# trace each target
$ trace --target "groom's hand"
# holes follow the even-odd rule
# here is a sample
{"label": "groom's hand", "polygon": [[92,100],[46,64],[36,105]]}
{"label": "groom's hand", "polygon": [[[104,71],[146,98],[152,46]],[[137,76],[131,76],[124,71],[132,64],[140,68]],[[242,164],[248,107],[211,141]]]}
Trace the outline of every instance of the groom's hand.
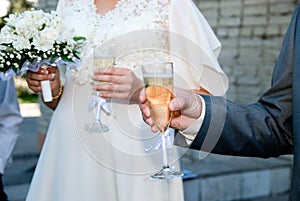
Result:
{"label": "groom's hand", "polygon": [[169,108],[173,115],[171,120],[170,127],[180,130],[184,130],[193,124],[200,116],[202,112],[202,102],[199,96],[194,94],[192,91],[182,89],[174,87],[174,96],[173,100],[169,103]]}
{"label": "groom's hand", "polygon": [[[202,102],[199,96],[190,91],[177,88],[174,88],[174,98],[169,104],[169,108],[172,113],[172,117],[170,127],[175,129],[182,130],[187,128],[191,125],[200,117],[202,110]],[[157,132],[157,130],[153,123],[150,114],[150,110],[146,97],[145,90],[143,89],[140,94],[140,100],[139,105],[142,113],[143,119],[151,128],[152,132]]]}

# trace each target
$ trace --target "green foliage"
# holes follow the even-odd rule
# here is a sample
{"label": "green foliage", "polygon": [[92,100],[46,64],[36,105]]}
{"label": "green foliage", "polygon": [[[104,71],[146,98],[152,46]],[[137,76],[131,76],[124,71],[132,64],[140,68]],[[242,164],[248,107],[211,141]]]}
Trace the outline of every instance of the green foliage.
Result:
{"label": "green foliage", "polygon": [[14,78],[14,81],[17,92],[17,96],[18,96],[19,103],[37,103],[38,101],[38,94],[33,92],[33,91],[29,89],[27,83],[24,75],[24,77]]}
{"label": "green foliage", "polygon": [[9,7],[7,15],[0,18],[0,29],[4,26],[5,22],[6,21],[2,20],[10,14],[15,13],[20,13],[26,10],[30,10],[30,9],[34,8],[34,3],[27,0],[10,0],[10,7]]}
{"label": "green foliage", "polygon": [[38,94],[28,92],[28,89],[25,89],[21,87],[20,87],[18,88],[17,89],[17,94],[19,103],[37,103],[38,101]]}

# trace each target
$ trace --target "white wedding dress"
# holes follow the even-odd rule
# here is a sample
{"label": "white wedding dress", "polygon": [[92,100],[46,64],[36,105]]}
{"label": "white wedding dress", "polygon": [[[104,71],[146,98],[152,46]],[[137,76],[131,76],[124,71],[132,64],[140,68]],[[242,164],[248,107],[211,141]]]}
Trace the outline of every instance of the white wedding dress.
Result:
{"label": "white wedding dress", "polygon": [[[53,115],[46,139],[34,174],[26,201],[184,201],[182,179],[160,180],[151,179],[150,175],[160,170],[162,166],[161,152],[156,150],[146,153],[145,149],[151,147],[158,139],[157,135],[151,132],[148,126],[143,122],[138,105],[119,100],[108,100],[107,103],[112,111],[111,115],[101,114],[101,119],[110,128],[109,132],[103,133],[88,132],[85,126],[95,120],[94,112],[87,108],[92,99],[92,87],[90,83],[90,77],[92,70],[91,55],[87,50],[78,69],[67,69],[65,87],[60,102]],[[195,89],[203,87],[215,95],[224,95],[228,86],[228,81],[218,64],[217,59],[221,46],[205,19],[191,0],[125,0],[119,1],[115,9],[103,16],[98,15],[93,0],[59,0],[58,11],[68,25],[73,28],[77,35],[86,37],[91,45],[112,45],[117,53],[116,65],[129,68],[141,78],[140,65],[146,62],[157,60],[170,60],[174,62],[174,84],[182,88]],[[176,169],[180,169],[179,160],[185,150],[173,148],[169,159]]]}

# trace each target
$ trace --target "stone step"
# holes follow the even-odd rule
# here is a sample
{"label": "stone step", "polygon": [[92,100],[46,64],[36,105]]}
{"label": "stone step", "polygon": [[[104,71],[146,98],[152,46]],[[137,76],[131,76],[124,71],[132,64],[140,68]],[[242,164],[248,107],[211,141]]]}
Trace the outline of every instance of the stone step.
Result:
{"label": "stone step", "polygon": [[286,196],[290,186],[291,170],[292,162],[291,158],[272,158],[268,159],[226,156],[222,156],[211,154],[206,158],[201,160],[192,159],[186,156],[181,159],[182,166],[187,174],[184,178],[184,187],[186,200],[191,201],[199,201],[246,200],[252,200],[272,197],[273,196]]}

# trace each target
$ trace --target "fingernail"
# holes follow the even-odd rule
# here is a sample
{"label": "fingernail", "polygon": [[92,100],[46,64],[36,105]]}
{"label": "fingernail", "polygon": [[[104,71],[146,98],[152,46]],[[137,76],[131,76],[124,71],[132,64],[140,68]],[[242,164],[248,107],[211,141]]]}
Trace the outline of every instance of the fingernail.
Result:
{"label": "fingernail", "polygon": [[56,74],[54,73],[51,74],[47,77],[51,80],[53,80],[55,78]]}

